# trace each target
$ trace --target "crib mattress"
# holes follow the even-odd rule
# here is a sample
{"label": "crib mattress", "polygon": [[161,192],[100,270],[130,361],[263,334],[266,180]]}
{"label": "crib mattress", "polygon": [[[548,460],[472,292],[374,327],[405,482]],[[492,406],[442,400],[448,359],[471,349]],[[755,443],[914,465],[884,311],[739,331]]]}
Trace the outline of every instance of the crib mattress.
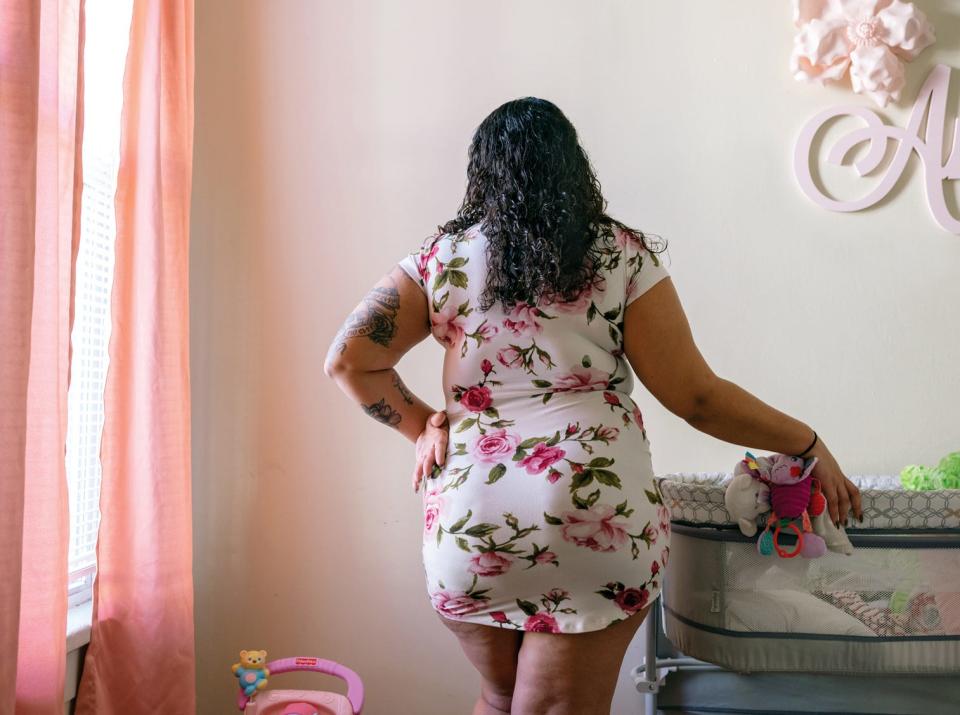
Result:
{"label": "crib mattress", "polygon": [[[861,475],[849,477],[860,489],[865,522],[856,524],[856,529],[960,529],[960,490],[911,491],[902,489],[898,476],[886,475]],[[733,474],[722,472],[707,473],[674,473],[658,477],[657,482],[665,504],[670,509],[672,519],[686,523],[723,526],[735,524],[724,506],[725,486]]]}

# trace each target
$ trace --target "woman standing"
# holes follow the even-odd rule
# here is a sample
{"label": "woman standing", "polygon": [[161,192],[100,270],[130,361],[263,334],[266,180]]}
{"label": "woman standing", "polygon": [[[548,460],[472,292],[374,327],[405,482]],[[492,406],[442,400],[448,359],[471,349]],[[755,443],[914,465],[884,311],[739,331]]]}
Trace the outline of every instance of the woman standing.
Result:
{"label": "woman standing", "polygon": [[[669,559],[670,523],[653,481],[650,447],[639,408],[631,398],[634,373],[663,405],[701,431],[740,445],[820,458],[815,474],[821,480],[833,521],[844,521],[851,506],[859,517],[859,495],[812,429],[714,374],[698,352],[670,277],[648,237],[607,216],[600,187],[574,128],[555,104],[526,97],[500,106],[479,125],[470,147],[467,192],[458,214],[407,256],[371,290],[342,326],[328,353],[324,371],[369,414],[417,443],[413,489],[423,488],[423,561],[427,593],[440,619],[456,636],[483,679],[474,714],[607,715],[625,650],[659,592]],[[393,369],[403,354],[430,334],[443,346],[445,411],[436,412],[410,392]]]}

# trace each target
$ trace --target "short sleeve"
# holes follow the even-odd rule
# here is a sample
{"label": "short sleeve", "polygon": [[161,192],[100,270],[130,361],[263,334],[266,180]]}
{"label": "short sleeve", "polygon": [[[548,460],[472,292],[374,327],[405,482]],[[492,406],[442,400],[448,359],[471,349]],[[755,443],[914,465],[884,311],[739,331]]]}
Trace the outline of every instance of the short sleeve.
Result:
{"label": "short sleeve", "polygon": [[624,263],[625,277],[625,307],[641,296],[661,280],[669,276],[668,272],[662,261],[662,254],[653,253],[646,249],[638,237],[625,233]]}
{"label": "short sleeve", "polygon": [[429,237],[423,241],[420,247],[403,257],[398,264],[420,287],[425,294],[430,295],[427,286],[430,279],[430,263],[436,254],[439,235]]}

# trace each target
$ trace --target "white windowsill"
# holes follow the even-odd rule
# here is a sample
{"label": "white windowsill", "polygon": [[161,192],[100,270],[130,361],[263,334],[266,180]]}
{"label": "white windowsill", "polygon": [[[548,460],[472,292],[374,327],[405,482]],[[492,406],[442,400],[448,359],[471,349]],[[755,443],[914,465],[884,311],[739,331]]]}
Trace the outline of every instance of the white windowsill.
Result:
{"label": "white windowsill", "polygon": [[76,650],[89,643],[92,618],[92,599],[69,608],[67,616],[66,647],[67,653]]}
{"label": "white windowsill", "polygon": [[80,665],[80,649],[89,643],[92,619],[92,599],[68,608],[67,618],[66,643],[66,671],[64,691],[65,714],[70,711],[70,703],[76,696],[79,681]]}

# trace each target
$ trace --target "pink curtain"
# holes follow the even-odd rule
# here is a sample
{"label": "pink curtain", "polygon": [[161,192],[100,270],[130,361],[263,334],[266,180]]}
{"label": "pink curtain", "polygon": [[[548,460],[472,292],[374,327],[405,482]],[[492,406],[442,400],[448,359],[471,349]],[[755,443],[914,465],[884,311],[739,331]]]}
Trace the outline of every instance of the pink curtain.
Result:
{"label": "pink curtain", "polygon": [[62,715],[65,655],[68,506],[65,473],[66,410],[74,266],[79,235],[79,211],[81,190],[80,139],[82,128],[82,0],[0,0],[0,575],[0,715]]}
{"label": "pink curtain", "polygon": [[102,442],[101,520],[92,632],[78,695],[77,715],[194,714],[195,708],[188,336],[188,258],[193,126],[193,0],[135,0],[125,74],[117,197],[117,236],[112,307],[113,322],[105,396],[105,420]]}

